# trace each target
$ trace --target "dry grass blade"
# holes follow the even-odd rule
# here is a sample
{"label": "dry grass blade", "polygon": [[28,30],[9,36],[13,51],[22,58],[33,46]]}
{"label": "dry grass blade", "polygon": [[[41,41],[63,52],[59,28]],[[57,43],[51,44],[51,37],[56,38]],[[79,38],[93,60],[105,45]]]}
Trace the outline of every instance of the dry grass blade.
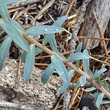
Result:
{"label": "dry grass blade", "polygon": [[103,38],[91,37],[87,36],[89,37],[82,36],[78,36],[79,39],[88,39],[101,40],[105,40],[110,41],[110,39],[108,38]]}
{"label": "dry grass blade", "polygon": [[[93,8],[93,14],[97,24],[101,37],[102,38],[104,39],[104,36],[102,31],[99,25],[97,17],[96,18],[96,14]],[[106,45],[105,40],[102,40],[104,48],[106,55],[107,57],[108,55],[107,49]]]}
{"label": "dry grass blade", "polygon": [[36,19],[38,19],[49,7],[53,5],[52,4],[56,1],[55,0],[51,0],[50,2],[45,5],[35,18]]}
{"label": "dry grass blade", "polygon": [[72,7],[74,4],[76,0],[72,0],[71,4],[70,5],[66,14],[67,16],[69,14],[72,8]]}

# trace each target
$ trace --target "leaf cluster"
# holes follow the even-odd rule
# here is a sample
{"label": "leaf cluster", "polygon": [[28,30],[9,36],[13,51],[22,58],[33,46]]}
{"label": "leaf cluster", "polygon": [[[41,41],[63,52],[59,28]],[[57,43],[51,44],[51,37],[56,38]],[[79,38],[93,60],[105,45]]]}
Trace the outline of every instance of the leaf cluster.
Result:
{"label": "leaf cluster", "polygon": [[[24,52],[20,57],[25,64],[24,67],[24,82],[28,82],[31,75],[35,60],[35,56],[43,52],[43,50],[33,44],[28,45],[28,43],[25,39],[26,36],[31,35],[44,35],[44,38],[42,44],[44,47],[48,42],[51,48],[51,49],[54,53],[51,57],[51,63],[44,71],[41,78],[42,83],[44,83],[45,84],[53,73],[55,71],[56,71],[63,81],[63,83],[61,89],[59,90],[59,94],[62,94],[68,87],[71,81],[72,76],[77,72],[73,69],[70,69],[66,68],[64,64],[60,58],[59,57],[59,56],[64,58],[66,62],[76,62],[77,67],[78,69],[80,65],[80,61],[82,60],[83,66],[83,71],[89,75],[92,79],[97,81],[100,86],[101,84],[100,77],[99,77],[102,73],[106,71],[106,69],[104,68],[99,69],[101,70],[96,70],[93,74],[89,68],[89,59],[90,57],[87,50],[85,49],[82,53],[81,51],[82,47],[82,43],[79,43],[79,44],[76,49],[76,52],[71,54],[70,55],[68,58],[65,58],[62,54],[58,52],[57,48],[57,44],[55,38],[55,33],[63,31],[64,30],[60,27],[67,18],[67,16],[63,16],[59,18],[51,26],[49,25],[35,26],[25,30],[22,28],[20,24],[10,17],[8,12],[7,5],[16,2],[20,1],[18,0],[0,0],[0,14],[2,18],[0,18],[0,27],[7,33],[7,37],[6,38],[2,44],[0,48],[0,70],[2,70],[5,59],[12,41],[14,41],[18,46],[24,50]],[[78,82],[76,83],[76,87],[81,87],[85,85],[87,81],[86,80],[86,76],[84,75],[80,77]],[[96,103],[98,107],[102,102],[103,96],[104,98],[104,93],[101,93],[98,97]],[[104,82],[106,90],[108,90],[107,85],[105,80]],[[87,90],[88,91],[94,90],[95,87],[94,87]]]}

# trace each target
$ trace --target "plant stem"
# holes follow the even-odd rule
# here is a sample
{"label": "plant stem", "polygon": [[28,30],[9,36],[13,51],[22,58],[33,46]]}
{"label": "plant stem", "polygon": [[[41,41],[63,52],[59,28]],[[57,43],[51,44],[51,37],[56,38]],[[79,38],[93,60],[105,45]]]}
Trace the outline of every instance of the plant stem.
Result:
{"label": "plant stem", "polygon": [[[103,86],[99,86],[97,82],[92,80],[92,79],[88,74],[84,72],[79,68],[78,68],[73,64],[71,62],[67,62],[67,60],[66,60],[57,54],[57,55],[64,63],[64,64],[68,65],[71,69],[75,69],[74,70],[82,75],[86,75],[86,79],[90,82],[91,82],[93,86],[94,86],[103,93],[105,93],[105,95],[106,95],[109,100],[110,98],[110,93],[108,91],[107,92]],[[28,36],[24,36],[25,39],[29,42],[34,44],[41,49],[47,53],[51,55],[53,55],[55,52],[52,51],[45,46],[44,46],[35,40]]]}

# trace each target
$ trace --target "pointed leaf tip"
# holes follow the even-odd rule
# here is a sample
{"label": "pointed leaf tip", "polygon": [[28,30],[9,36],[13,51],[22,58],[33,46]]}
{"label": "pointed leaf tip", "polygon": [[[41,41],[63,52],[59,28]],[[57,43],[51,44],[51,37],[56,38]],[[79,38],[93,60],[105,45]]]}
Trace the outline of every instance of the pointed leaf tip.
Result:
{"label": "pointed leaf tip", "polygon": [[56,54],[55,54],[51,56],[51,60],[57,72],[62,79],[66,82],[68,82],[68,73],[63,63],[60,59]]}
{"label": "pointed leaf tip", "polygon": [[25,61],[24,70],[24,82],[27,82],[29,79],[31,75],[33,68],[35,60],[35,45],[33,44],[31,44],[29,48],[31,49],[29,50],[31,51],[27,52]]}
{"label": "pointed leaf tip", "polygon": [[26,51],[29,51],[29,47],[26,41],[21,34],[20,34],[16,28],[17,27],[14,27],[11,23],[6,21],[7,20],[2,19],[0,22],[0,25],[7,34],[11,37],[13,41],[23,49]]}
{"label": "pointed leaf tip", "polygon": [[41,78],[42,83],[45,84],[48,80],[52,74],[54,72],[55,68],[52,63],[44,70],[44,71]]}
{"label": "pointed leaf tip", "polygon": [[0,70],[2,70],[3,66],[3,64],[5,60],[7,54],[12,41],[13,40],[9,37],[7,37],[3,42],[0,48]]}

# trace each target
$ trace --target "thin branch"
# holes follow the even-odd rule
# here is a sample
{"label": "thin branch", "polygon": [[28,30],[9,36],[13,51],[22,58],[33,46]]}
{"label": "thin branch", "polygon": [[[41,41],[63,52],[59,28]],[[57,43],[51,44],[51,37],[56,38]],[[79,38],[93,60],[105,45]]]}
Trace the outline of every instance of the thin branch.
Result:
{"label": "thin branch", "polygon": [[[99,25],[98,20],[96,16],[95,10],[93,8],[93,14],[96,21],[96,23],[98,27],[101,37],[102,38],[104,39],[104,36],[102,31]],[[102,40],[104,48],[106,55],[107,57],[108,55],[107,49],[106,45],[105,40]]]}
{"label": "thin branch", "polygon": [[88,39],[101,40],[106,40],[110,41],[110,38],[103,38],[91,37],[87,36],[89,37],[83,36],[76,36],[80,39]]}
{"label": "thin branch", "polygon": [[8,5],[8,9],[16,8],[28,5],[29,4],[33,4],[39,2],[41,0],[20,0],[20,1],[10,5]]}

